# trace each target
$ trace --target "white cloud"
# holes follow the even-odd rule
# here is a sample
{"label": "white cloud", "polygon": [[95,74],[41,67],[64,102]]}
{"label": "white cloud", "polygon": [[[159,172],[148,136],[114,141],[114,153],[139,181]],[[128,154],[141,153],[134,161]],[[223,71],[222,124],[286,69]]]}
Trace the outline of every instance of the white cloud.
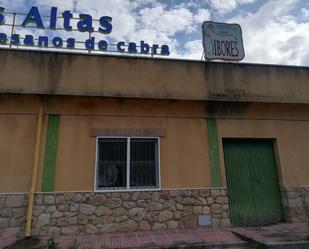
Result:
{"label": "white cloud", "polygon": [[303,17],[308,18],[309,16],[309,9],[303,8],[302,7],[301,12],[303,16]]}
{"label": "white cloud", "polygon": [[211,14],[209,10],[207,9],[198,9],[198,10],[195,16],[194,17],[195,22],[200,23],[204,23],[202,22],[206,21],[210,20]]}
{"label": "white cloud", "polygon": [[92,0],[91,2],[84,0],[80,0],[76,2],[75,8],[78,13],[86,12],[91,15],[96,19],[100,18],[102,16],[111,16],[113,19],[112,24],[113,22],[113,32],[109,36],[115,39],[123,39],[126,37],[130,36],[130,34],[135,32],[136,19],[134,15],[133,8],[130,1],[126,0],[104,0],[103,4],[101,0]]}
{"label": "white cloud", "polygon": [[133,0],[135,1],[131,1],[132,6],[133,8],[137,8],[142,6],[150,4],[154,4],[158,2],[157,0]]}
{"label": "white cloud", "polygon": [[164,33],[169,36],[173,36],[178,32],[185,31],[190,28],[193,24],[193,15],[188,9],[182,8],[178,8],[166,10],[163,5],[158,5],[152,8],[145,8],[140,11],[140,16],[139,20],[141,29],[146,28],[160,33]]}
{"label": "white cloud", "polygon": [[64,0],[66,1],[60,0],[36,0],[35,2],[35,6],[38,6],[43,7],[47,10],[51,8],[52,7],[56,7],[59,9],[59,13],[60,11],[69,10],[73,11],[74,9],[75,3],[76,5],[76,0]]}
{"label": "white cloud", "polygon": [[240,24],[243,31],[244,43],[246,55],[245,61],[264,63],[289,64],[300,65],[307,61],[307,54],[306,53],[309,42],[309,22],[298,23],[296,18],[289,15],[289,11],[294,7],[295,0],[283,0],[281,1],[269,1],[262,6],[255,14],[250,14],[246,16],[242,16],[228,20],[231,22],[235,22]]}
{"label": "white cloud", "polygon": [[239,6],[240,5],[242,5],[252,3],[256,1],[257,0],[210,0],[210,3],[214,9],[221,13],[225,13],[233,10]]}
{"label": "white cloud", "polygon": [[11,11],[9,12],[16,11],[16,9],[22,9],[23,11],[28,10],[27,4],[27,0],[16,0],[12,1],[8,0],[0,0],[0,6],[6,8],[6,11]]}
{"label": "white cloud", "polygon": [[173,54],[176,55],[177,53],[177,48],[179,44],[174,36],[179,33],[193,32],[194,28],[195,20],[192,12],[186,8],[178,6],[173,8],[168,9],[165,5],[160,4],[156,4],[151,7],[146,7],[141,9],[136,17],[136,22],[137,24],[135,32],[131,33],[128,39],[137,42],[144,40],[150,44],[168,44]]}
{"label": "white cloud", "polygon": [[[97,19],[104,14],[113,17],[113,32],[108,36],[116,40],[136,41],[143,40],[159,43],[161,42],[174,44],[171,46],[176,46],[177,42],[170,37],[174,36],[177,32],[186,32],[193,31],[193,28],[195,20],[191,11],[183,7],[174,7],[169,9],[164,5],[155,0],[139,0],[135,1],[125,0],[104,0],[103,4],[101,0],[94,0],[90,2],[86,0],[70,0],[65,3],[67,4],[62,4],[60,0],[36,0],[38,6],[62,6],[59,12],[63,10],[74,10],[76,18],[79,13],[86,13],[91,15]],[[199,17],[208,14],[204,11],[199,11]],[[139,12],[135,11],[139,7]]]}
{"label": "white cloud", "polygon": [[185,54],[181,55],[184,57],[190,59],[201,59],[203,54],[203,49],[202,40],[195,40],[187,42],[184,46],[186,50]]}

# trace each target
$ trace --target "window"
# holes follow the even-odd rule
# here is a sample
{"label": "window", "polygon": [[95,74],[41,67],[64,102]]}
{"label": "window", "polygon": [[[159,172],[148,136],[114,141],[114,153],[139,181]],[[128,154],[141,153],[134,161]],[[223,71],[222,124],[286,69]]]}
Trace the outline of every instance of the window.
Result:
{"label": "window", "polygon": [[97,137],[97,144],[96,183],[96,190],[117,190],[140,189],[154,189],[159,188],[159,138],[119,138]]}

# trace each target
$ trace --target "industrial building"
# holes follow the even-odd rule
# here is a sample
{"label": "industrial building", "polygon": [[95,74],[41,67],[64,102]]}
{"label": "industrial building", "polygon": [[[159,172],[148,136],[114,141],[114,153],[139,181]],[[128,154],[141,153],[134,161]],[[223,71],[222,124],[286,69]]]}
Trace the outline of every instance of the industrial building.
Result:
{"label": "industrial building", "polygon": [[306,217],[304,206],[309,194],[309,69],[305,67],[236,63],[226,63],[124,56],[95,55],[8,49],[0,49],[0,229],[19,229],[20,235],[62,235],[183,228],[203,226],[255,225],[282,222],[304,222]]}

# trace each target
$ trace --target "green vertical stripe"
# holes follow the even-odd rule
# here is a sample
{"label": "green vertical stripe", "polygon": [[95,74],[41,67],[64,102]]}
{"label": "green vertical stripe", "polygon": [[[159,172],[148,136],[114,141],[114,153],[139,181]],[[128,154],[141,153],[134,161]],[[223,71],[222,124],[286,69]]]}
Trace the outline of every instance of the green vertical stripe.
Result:
{"label": "green vertical stripe", "polygon": [[45,151],[44,164],[42,180],[42,191],[45,192],[50,192],[54,190],[54,183],[55,173],[57,154],[57,147],[58,141],[59,127],[60,115],[52,114],[51,113],[48,117],[48,123],[47,134]]}
{"label": "green vertical stripe", "polygon": [[207,120],[208,134],[208,142],[209,146],[210,162],[212,179],[212,183],[214,187],[222,187],[221,174],[219,158],[219,148],[218,143],[217,130],[216,119],[214,118],[208,118]]}

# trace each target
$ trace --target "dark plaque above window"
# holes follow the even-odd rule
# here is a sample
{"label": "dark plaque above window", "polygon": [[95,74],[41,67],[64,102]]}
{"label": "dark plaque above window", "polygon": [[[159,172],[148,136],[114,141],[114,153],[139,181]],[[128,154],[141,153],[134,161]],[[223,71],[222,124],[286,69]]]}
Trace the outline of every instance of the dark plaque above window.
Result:
{"label": "dark plaque above window", "polygon": [[90,136],[94,137],[103,136],[132,137],[165,137],[167,132],[163,129],[106,129],[96,128],[92,128],[90,131]]}

